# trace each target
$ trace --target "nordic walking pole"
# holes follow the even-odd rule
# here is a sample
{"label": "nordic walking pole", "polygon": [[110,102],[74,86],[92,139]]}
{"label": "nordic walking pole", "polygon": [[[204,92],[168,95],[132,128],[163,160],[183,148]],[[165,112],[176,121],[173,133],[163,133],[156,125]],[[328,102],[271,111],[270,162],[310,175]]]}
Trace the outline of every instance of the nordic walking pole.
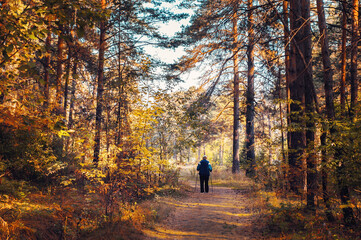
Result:
{"label": "nordic walking pole", "polygon": [[194,192],[196,192],[197,181],[198,177],[197,179],[197,174],[195,174],[196,178],[196,184],[195,182]]}
{"label": "nordic walking pole", "polygon": [[212,194],[213,192],[213,187],[212,178],[212,174],[210,174],[210,178],[211,182]]}

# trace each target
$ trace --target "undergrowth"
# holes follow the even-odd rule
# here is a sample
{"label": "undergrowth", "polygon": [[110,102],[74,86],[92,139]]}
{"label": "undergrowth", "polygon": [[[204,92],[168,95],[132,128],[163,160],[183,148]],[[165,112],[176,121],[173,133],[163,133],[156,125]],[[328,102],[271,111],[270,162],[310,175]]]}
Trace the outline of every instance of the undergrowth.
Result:
{"label": "undergrowth", "polygon": [[[115,202],[106,209],[104,194],[94,186],[86,191],[71,186],[54,188],[49,191],[40,191],[36,189],[31,189],[24,185],[23,186],[18,182],[7,181],[0,190],[2,193],[0,200],[0,239],[15,240],[25,239],[30,240],[34,239],[41,240],[66,239],[70,240],[74,239],[137,239],[141,238],[143,234],[141,230],[144,228],[151,228],[157,222],[169,216],[170,208],[156,201],[157,197],[183,197],[187,189],[178,183],[178,178],[173,180],[159,186],[156,191],[135,201],[121,201],[121,195],[116,199],[111,200]],[[14,192],[10,186],[16,186],[17,190]]]}
{"label": "undergrowth", "polygon": [[267,192],[259,191],[258,195],[260,199],[263,199],[264,207],[263,220],[265,223],[265,235],[272,239],[324,239],[351,240],[361,239],[361,229],[359,225],[356,225],[352,227],[347,227],[343,224],[341,211],[334,210],[335,222],[328,222],[324,209],[320,206],[314,210],[309,210],[303,201],[294,197],[290,197],[286,198],[279,196],[274,192]]}

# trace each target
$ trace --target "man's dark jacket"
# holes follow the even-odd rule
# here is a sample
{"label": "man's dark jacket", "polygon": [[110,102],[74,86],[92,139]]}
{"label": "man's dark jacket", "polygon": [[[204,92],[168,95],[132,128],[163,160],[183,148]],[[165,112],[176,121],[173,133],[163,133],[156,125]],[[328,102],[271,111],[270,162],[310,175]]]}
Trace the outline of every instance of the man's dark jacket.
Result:
{"label": "man's dark jacket", "polygon": [[204,176],[209,176],[212,171],[212,169],[211,165],[208,160],[204,159],[200,161],[197,167],[197,171],[199,171],[199,175]]}

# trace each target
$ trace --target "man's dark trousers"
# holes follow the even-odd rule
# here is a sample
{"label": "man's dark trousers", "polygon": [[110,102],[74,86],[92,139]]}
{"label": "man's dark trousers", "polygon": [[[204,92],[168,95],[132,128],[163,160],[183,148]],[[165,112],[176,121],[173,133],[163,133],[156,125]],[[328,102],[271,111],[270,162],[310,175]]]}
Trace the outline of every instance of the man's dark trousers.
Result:
{"label": "man's dark trousers", "polygon": [[209,175],[200,175],[200,186],[201,192],[205,192],[204,191],[208,193],[209,189],[208,180],[209,182]]}

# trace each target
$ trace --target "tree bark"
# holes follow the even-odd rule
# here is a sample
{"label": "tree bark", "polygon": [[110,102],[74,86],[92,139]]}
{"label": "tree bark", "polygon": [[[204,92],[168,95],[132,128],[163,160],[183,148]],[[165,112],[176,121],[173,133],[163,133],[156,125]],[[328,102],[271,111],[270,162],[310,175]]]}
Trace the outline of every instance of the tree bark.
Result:
{"label": "tree bark", "polygon": [[235,2],[233,13],[233,30],[232,28],[233,36],[233,55],[234,73],[234,77],[233,81],[234,87],[234,98],[233,121],[233,154],[232,173],[238,173],[240,169],[239,168],[240,163],[239,160],[239,147],[240,125],[239,102],[239,97],[240,93],[239,88],[239,69],[238,46],[238,25],[237,27],[238,21],[238,1]]}
{"label": "tree bark", "polygon": [[254,123],[255,109],[254,94],[255,96],[254,89],[254,44],[253,13],[253,0],[248,0],[248,6],[247,4],[248,12],[248,24],[247,28],[248,34],[248,46],[247,48],[248,66],[247,91],[246,100],[247,107],[246,112],[246,149],[247,163],[249,165],[246,171],[247,176],[252,177],[256,176],[256,163],[254,146],[255,142],[254,137]]}
{"label": "tree bark", "polygon": [[45,44],[46,52],[44,68],[44,102],[43,104],[44,108],[48,108],[50,98],[49,100],[50,79],[50,71],[51,53],[51,33],[49,32],[47,36]]}
{"label": "tree bark", "polygon": [[[285,183],[287,175],[286,164],[287,166],[286,159],[285,147],[284,130],[283,111],[281,99],[282,99],[281,86],[281,79],[282,81],[281,72],[281,68],[279,68],[278,75],[278,84],[277,89],[279,101],[279,116],[280,120],[281,136],[281,143],[282,163],[281,167],[282,175],[282,187],[284,191],[286,189],[286,185]],[[288,115],[287,118],[288,120]]]}
{"label": "tree bark", "polygon": [[63,113],[63,110],[61,106],[62,93],[61,90],[62,86],[63,68],[63,53],[65,44],[64,41],[62,32],[61,32],[58,37],[58,41],[57,45],[58,49],[57,56],[57,65],[56,84],[56,105],[58,115]]}
{"label": "tree bark", "polygon": [[[104,84],[104,59],[106,40],[105,42],[106,22],[107,21],[103,20],[100,23],[100,33],[99,44],[98,67],[98,78],[97,95],[96,100],[97,104],[96,108],[95,137],[95,138],[93,162],[97,167],[97,165],[99,161],[100,147],[101,139],[101,130],[103,100]],[[102,0],[101,3],[102,9],[105,9],[105,0]]]}
{"label": "tree bark", "polygon": [[[284,36],[285,66],[285,72],[286,94],[286,102],[287,106],[286,115],[287,119],[286,121],[287,125],[287,129],[289,129],[291,125],[290,112],[291,112],[290,105],[290,78],[293,76],[290,76],[291,71],[290,58],[290,40],[289,35],[290,31],[289,26],[289,4],[288,0],[283,0],[283,16]],[[282,145],[283,149],[282,148],[283,154],[283,168],[282,168],[284,179],[284,190],[289,189],[288,179],[288,152],[286,157],[284,145]],[[291,131],[287,130],[287,150],[291,149]],[[282,124],[281,128],[283,129],[281,102],[280,103],[280,110],[281,124]],[[279,79],[279,96],[281,100],[281,79]],[[282,139],[284,138],[282,129]]]}
{"label": "tree bark", "polygon": [[313,83],[312,60],[312,36],[311,31],[310,8],[310,0],[303,0],[301,4],[302,4],[302,15],[305,19],[304,28],[304,32],[303,51],[305,60],[307,64],[304,68],[304,77],[305,87],[304,91],[305,95],[306,128],[306,147],[308,151],[306,160],[307,164],[307,207],[311,209],[315,208],[316,193],[318,188],[317,179],[317,168],[315,148],[315,128],[316,130],[314,114],[315,112],[313,92],[308,90]]}
{"label": "tree bark", "polygon": [[326,106],[326,110],[328,118],[330,121],[334,120],[335,115],[334,106],[333,82],[333,72],[330,57],[329,45],[327,29],[323,4],[323,0],[317,0],[317,2],[318,24],[321,36],[320,38],[322,55],[323,67],[324,76],[323,74],[325,94]]}
{"label": "tree bark", "polygon": [[323,133],[321,135],[320,140],[322,149],[321,152],[321,164],[322,162],[321,169],[321,174],[322,194],[323,202],[324,202],[326,209],[326,216],[329,222],[330,221],[334,221],[334,218],[331,211],[331,207],[329,195],[328,186],[328,175],[327,162],[328,157],[327,155],[326,146],[327,130],[325,126],[327,124],[323,124],[322,129]]}
{"label": "tree bark", "polygon": [[[73,64],[71,73],[72,75],[72,79],[70,92],[69,111],[67,125],[68,130],[72,129],[74,122],[73,116],[75,99],[75,95],[77,78],[77,63],[76,54],[74,57],[74,64]],[[68,152],[71,144],[72,148],[74,144],[74,142],[73,137],[71,137],[67,139],[66,144],[66,151]]]}
{"label": "tree bark", "polygon": [[[319,27],[321,38],[320,36],[324,76],[323,74],[325,94],[326,104],[326,112],[328,121],[332,124],[334,120],[335,116],[334,104],[333,83],[333,72],[331,63],[330,58],[329,45],[327,29],[325,16],[324,9],[324,5],[323,0],[317,0],[318,25]],[[327,188],[328,183],[327,164],[327,153],[326,149],[327,129],[323,123],[323,132],[321,136],[322,156],[322,166],[321,170],[322,182],[322,192],[323,200],[325,204],[326,208],[326,214],[329,221],[331,221],[334,219],[332,215],[330,206],[328,189]],[[335,131],[331,129],[331,134]]]}
{"label": "tree bark", "polygon": [[350,114],[351,118],[354,118],[356,109],[355,108],[357,103],[358,93],[358,88],[357,69],[357,65],[358,49],[357,44],[358,46],[358,31],[359,31],[358,27],[359,23],[358,24],[359,19],[358,15],[359,7],[359,0],[353,0],[352,3],[352,27],[351,48],[351,60],[350,77],[351,87],[351,95]]}
{"label": "tree bark", "polygon": [[[283,16],[284,34],[284,38],[285,58],[285,70],[286,76],[285,74],[286,84],[286,91],[287,111],[287,126],[290,126],[290,121],[291,123],[290,116],[290,111],[291,113],[290,106],[290,59],[290,55],[289,30],[289,13],[288,9],[289,5],[288,0],[284,0],[283,3]],[[290,131],[288,131],[287,134],[287,139],[288,149],[290,146],[291,139],[290,136]]]}
{"label": "tree bark", "polygon": [[347,34],[346,36],[347,30],[347,6],[346,1],[342,1],[342,31],[341,60],[341,69],[340,90],[340,96],[341,112],[345,114],[346,94],[345,96],[346,76],[346,48]]}
{"label": "tree bark", "polygon": [[289,178],[290,190],[298,194],[301,192],[304,184],[303,159],[304,150],[306,145],[306,142],[303,107],[305,106],[305,70],[305,64],[303,60],[304,47],[305,29],[304,21],[309,21],[303,17],[302,7],[305,5],[305,0],[290,0],[290,30],[292,40],[290,50],[290,69],[289,73],[290,81],[290,98],[292,102],[290,105],[290,129],[291,127],[289,150]]}
{"label": "tree bark", "polygon": [[[353,121],[356,113],[355,106],[356,108],[357,100],[358,83],[357,76],[357,57],[358,53],[357,49],[358,37],[358,16],[359,4],[358,0],[352,0],[352,25],[351,48],[351,67],[350,71],[351,91],[351,101],[349,114],[352,122]],[[339,160],[339,165],[337,168],[336,174],[337,178],[341,203],[344,207],[342,208],[344,221],[346,225],[355,225],[355,220],[352,207],[349,206],[350,196],[349,189],[347,184],[345,180],[344,165],[343,155],[341,147],[336,144],[335,158]],[[344,3],[343,7],[344,15],[346,10],[346,6]],[[346,34],[344,37],[346,38]]]}
{"label": "tree bark", "polygon": [[76,58],[73,65],[72,73],[73,77],[72,78],[71,90],[70,97],[69,111],[68,122],[68,129],[71,129],[73,126],[74,121],[73,120],[73,116],[75,97],[76,86],[77,76],[77,63]]}
{"label": "tree bark", "polygon": [[64,112],[65,117],[66,115],[68,103],[68,99],[69,85],[70,73],[72,58],[72,47],[69,42],[68,57],[66,63],[66,73],[65,77],[64,94],[64,102],[63,104]]}

